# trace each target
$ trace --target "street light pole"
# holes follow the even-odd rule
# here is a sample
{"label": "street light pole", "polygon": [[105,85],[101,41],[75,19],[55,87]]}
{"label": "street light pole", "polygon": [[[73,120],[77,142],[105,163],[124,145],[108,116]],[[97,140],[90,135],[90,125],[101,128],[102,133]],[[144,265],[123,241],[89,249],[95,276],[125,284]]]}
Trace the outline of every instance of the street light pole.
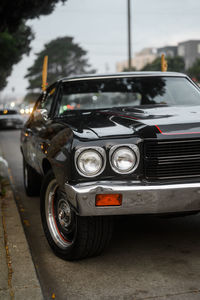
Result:
{"label": "street light pole", "polygon": [[128,68],[130,72],[131,70],[131,14],[130,9],[131,3],[130,5],[130,0],[127,0],[127,5],[128,21]]}

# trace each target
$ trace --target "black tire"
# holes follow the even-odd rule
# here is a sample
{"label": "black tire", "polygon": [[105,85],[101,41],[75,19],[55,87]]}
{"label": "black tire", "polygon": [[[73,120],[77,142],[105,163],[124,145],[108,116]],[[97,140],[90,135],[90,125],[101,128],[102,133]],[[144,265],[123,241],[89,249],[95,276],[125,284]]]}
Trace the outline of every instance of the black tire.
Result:
{"label": "black tire", "polygon": [[75,260],[98,255],[103,251],[108,244],[111,238],[113,225],[112,217],[81,217],[76,214],[68,201],[66,196],[60,191],[53,173],[51,169],[46,175],[42,184],[41,191],[41,216],[43,227],[48,243],[56,255],[66,260]]}
{"label": "black tire", "polygon": [[24,187],[27,195],[30,196],[38,196],[40,195],[41,183],[41,176],[29,165],[27,163],[23,157],[23,171]]}

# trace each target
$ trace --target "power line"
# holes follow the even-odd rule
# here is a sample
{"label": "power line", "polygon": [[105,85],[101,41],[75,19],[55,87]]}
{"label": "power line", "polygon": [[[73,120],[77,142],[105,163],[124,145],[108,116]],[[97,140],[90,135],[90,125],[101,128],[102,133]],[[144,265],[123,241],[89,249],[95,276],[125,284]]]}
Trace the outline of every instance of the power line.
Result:
{"label": "power line", "polygon": [[130,0],[127,0],[127,13],[128,17],[127,15],[128,19],[127,17],[128,21],[128,67],[130,71],[131,69],[131,10],[130,6],[131,6]]}

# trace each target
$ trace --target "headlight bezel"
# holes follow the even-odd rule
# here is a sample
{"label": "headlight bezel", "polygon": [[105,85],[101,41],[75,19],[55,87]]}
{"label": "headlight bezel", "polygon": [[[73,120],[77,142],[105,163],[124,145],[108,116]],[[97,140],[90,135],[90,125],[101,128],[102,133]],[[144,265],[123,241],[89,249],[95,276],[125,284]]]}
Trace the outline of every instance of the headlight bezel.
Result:
{"label": "headlight bezel", "polygon": [[[118,174],[124,175],[133,173],[137,168],[139,164],[140,160],[140,152],[138,146],[134,144],[123,144],[119,145],[116,145],[112,146],[109,152],[109,159],[110,165],[113,171]],[[113,165],[113,156],[116,151],[121,149],[123,148],[127,148],[133,152],[136,158],[136,162],[134,166],[128,171],[121,171]]]}
{"label": "headlight bezel", "polygon": [[[74,158],[74,161],[77,172],[82,176],[87,178],[91,178],[99,176],[105,169],[106,165],[106,154],[105,150],[101,147],[97,147],[98,146],[94,147],[82,147],[76,150]],[[102,161],[102,165],[100,169],[96,174],[92,174],[90,175],[85,173],[80,170],[78,163],[78,159],[83,152],[87,152],[85,151],[93,151],[97,153],[101,157]]]}

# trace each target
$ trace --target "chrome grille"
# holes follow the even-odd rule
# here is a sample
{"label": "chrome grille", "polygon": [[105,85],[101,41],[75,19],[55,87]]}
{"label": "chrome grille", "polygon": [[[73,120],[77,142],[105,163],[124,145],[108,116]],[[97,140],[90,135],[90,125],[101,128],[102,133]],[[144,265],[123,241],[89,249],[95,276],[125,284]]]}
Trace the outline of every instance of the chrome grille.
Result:
{"label": "chrome grille", "polygon": [[179,141],[175,140],[177,141],[153,142],[149,141],[144,144],[144,158],[145,178],[152,180],[160,179],[181,178],[185,178],[200,177],[200,140],[183,140]]}

